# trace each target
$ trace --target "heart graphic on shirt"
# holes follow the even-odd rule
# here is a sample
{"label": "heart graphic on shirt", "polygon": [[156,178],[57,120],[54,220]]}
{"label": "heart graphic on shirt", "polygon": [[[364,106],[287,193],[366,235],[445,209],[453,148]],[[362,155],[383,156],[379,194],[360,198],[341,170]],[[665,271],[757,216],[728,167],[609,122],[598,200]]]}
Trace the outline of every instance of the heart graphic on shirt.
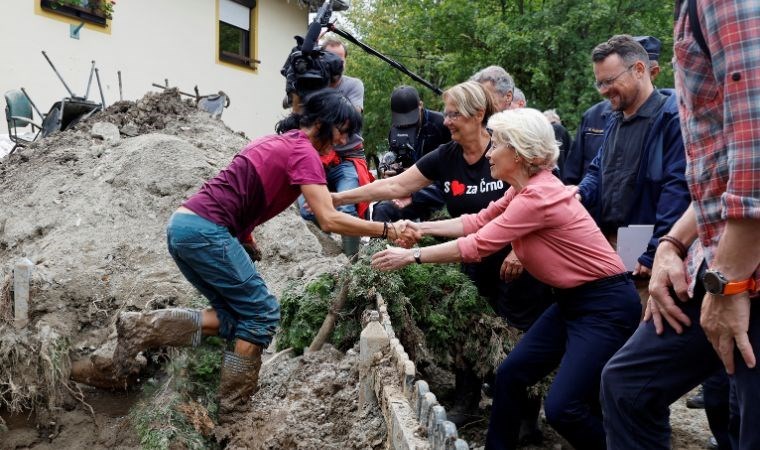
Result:
{"label": "heart graphic on shirt", "polygon": [[454,196],[458,196],[464,194],[466,186],[462,183],[456,180],[454,180],[451,184],[451,186],[452,192]]}

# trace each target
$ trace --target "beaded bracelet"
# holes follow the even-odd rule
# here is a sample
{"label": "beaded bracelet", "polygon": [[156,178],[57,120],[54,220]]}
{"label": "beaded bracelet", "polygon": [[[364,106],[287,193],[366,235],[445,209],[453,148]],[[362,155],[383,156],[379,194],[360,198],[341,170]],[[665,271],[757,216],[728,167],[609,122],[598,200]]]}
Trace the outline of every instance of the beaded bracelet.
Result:
{"label": "beaded bracelet", "polygon": [[685,245],[679,240],[672,236],[668,235],[664,235],[658,239],[658,245],[663,242],[667,242],[673,245],[676,249],[679,256],[683,261],[687,255],[688,250]]}

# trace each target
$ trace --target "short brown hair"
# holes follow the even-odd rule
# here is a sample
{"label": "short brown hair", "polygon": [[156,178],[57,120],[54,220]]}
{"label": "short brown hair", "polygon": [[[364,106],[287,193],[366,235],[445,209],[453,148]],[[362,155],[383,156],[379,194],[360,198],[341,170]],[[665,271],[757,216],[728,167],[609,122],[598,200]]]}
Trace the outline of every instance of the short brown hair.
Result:
{"label": "short brown hair", "polygon": [[596,46],[592,52],[592,61],[595,63],[603,61],[612,54],[616,54],[627,64],[632,64],[638,61],[642,61],[648,69],[649,65],[649,57],[647,52],[642,45],[629,35],[615,35],[607,41]]}
{"label": "short brown hair", "polygon": [[346,59],[348,56],[348,49],[345,43],[337,38],[331,37],[326,37],[322,42],[322,47],[324,48],[331,47],[335,47],[339,46],[343,48]]}

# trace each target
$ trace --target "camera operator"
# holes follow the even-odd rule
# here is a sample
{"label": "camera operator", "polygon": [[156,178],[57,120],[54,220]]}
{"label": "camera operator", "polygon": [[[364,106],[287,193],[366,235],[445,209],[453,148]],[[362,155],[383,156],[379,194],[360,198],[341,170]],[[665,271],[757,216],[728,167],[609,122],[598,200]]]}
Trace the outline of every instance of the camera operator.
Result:
{"label": "camera operator", "polygon": [[[380,169],[383,177],[396,175],[412,165],[426,154],[451,140],[450,130],[443,125],[444,119],[442,114],[425,108],[416,89],[410,86],[399,86],[391,94],[391,128],[389,132],[389,151],[382,156]],[[393,221],[401,219],[418,220],[427,220],[433,212],[444,206],[444,198],[437,184],[433,183],[408,197],[379,202],[374,206],[371,220],[376,221]]]}
{"label": "camera operator", "polygon": [[[336,146],[327,154],[321,157],[327,175],[328,187],[331,192],[340,192],[358,187],[372,181],[366,162],[362,136],[358,133],[353,133],[346,144],[341,146]],[[342,62],[339,68],[330,67],[330,74],[329,87],[345,95],[359,112],[363,112],[364,98],[364,85],[360,79],[343,75],[347,53],[346,45],[338,39],[328,37],[322,41],[323,57],[324,61],[332,61],[336,55]],[[343,253],[350,257],[357,253],[360,241],[358,237],[352,236],[342,236]],[[338,210],[357,217],[365,217],[368,203],[342,205]],[[298,200],[301,215],[304,219],[315,221],[314,215],[302,196]]]}

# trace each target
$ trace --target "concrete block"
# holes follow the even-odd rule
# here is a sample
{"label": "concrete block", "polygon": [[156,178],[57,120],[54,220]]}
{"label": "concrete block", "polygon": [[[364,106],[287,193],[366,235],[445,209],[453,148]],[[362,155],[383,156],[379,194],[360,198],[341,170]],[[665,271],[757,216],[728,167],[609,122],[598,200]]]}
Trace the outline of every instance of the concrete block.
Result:
{"label": "concrete block", "polygon": [[416,374],[416,367],[412,361],[407,361],[405,365],[404,371],[401,382],[402,386],[402,390],[403,394],[408,398],[406,399],[411,399],[412,394],[413,390],[413,385]]}
{"label": "concrete block", "polygon": [[28,258],[22,258],[15,264],[13,274],[14,304],[14,325],[16,329],[23,329],[29,322],[29,312],[30,290],[31,276],[34,265]]}
{"label": "concrete block", "polygon": [[434,432],[434,438],[431,446],[435,449],[449,449],[453,448],[455,443],[458,439],[458,435],[456,427],[452,422],[446,420],[441,422],[439,426]]}
{"label": "concrete block", "polygon": [[373,392],[374,378],[371,368],[374,363],[377,353],[381,355],[389,350],[389,339],[382,326],[375,320],[371,320],[361,333],[360,338],[359,372],[360,380],[359,400],[360,408],[368,402],[375,402],[375,396]]}
{"label": "concrete block", "polygon": [[385,386],[381,397],[383,400],[383,409],[386,416],[386,422],[388,427],[389,447],[394,450],[424,450],[430,448],[425,439],[419,435],[419,424],[416,419],[413,411],[409,404],[396,387]]}
{"label": "concrete block", "polygon": [[415,412],[417,419],[421,418],[420,417],[420,412],[423,398],[426,393],[430,392],[429,387],[426,381],[422,380],[418,380],[414,386],[412,401],[412,406]]}
{"label": "concrete block", "polygon": [[426,392],[422,397],[419,412],[418,419],[421,424],[425,424],[429,413],[432,407],[439,405],[436,396],[431,392]]}
{"label": "concrete block", "polygon": [[432,446],[436,430],[441,427],[443,422],[447,419],[445,410],[443,406],[439,405],[436,405],[431,408],[426,420],[423,424],[428,431],[428,439]]}
{"label": "concrete block", "polygon": [[467,442],[462,439],[457,439],[454,443],[452,448],[454,449],[452,450],[469,450],[469,446]]}

